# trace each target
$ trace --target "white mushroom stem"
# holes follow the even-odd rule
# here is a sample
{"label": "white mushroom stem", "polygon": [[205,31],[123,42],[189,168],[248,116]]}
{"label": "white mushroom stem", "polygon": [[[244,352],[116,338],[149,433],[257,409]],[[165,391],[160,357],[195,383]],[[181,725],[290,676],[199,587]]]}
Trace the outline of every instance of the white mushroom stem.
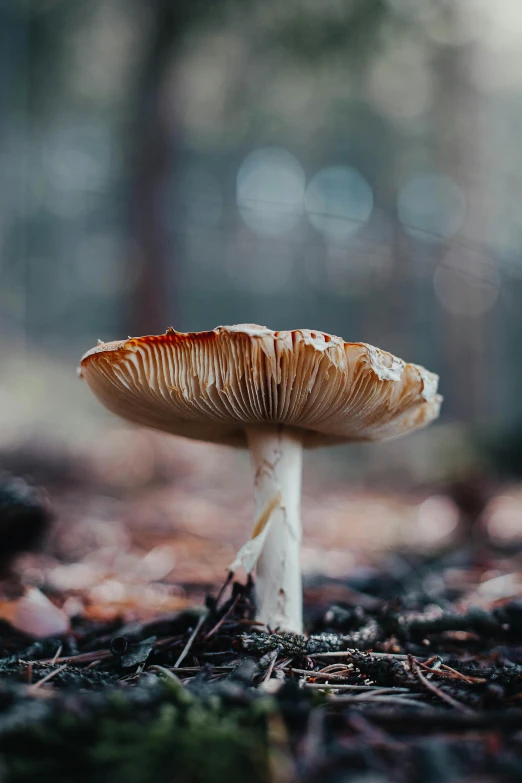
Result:
{"label": "white mushroom stem", "polygon": [[301,538],[301,525],[300,508],[303,441],[297,432],[279,425],[263,425],[247,429],[247,436],[254,472],[255,523],[251,543],[257,540],[262,545],[258,555],[256,587],[257,619],[273,629],[277,628],[296,633],[302,633],[302,584],[300,558]]}

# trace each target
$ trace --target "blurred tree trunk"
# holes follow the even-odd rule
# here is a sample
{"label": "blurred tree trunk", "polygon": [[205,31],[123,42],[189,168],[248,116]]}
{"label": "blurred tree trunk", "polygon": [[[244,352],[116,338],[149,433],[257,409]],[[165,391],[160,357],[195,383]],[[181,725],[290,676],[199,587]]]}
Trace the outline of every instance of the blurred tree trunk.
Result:
{"label": "blurred tree trunk", "polygon": [[130,231],[136,255],[137,277],[128,315],[128,333],[138,335],[163,332],[168,325],[177,325],[179,321],[177,286],[172,284],[179,276],[178,258],[171,245],[166,231],[164,193],[174,162],[179,141],[179,133],[171,103],[172,94],[168,87],[168,75],[177,43],[184,28],[184,17],[178,3],[167,0],[150,0],[145,4],[151,23],[135,104],[137,108],[132,127],[134,138],[131,154]]}

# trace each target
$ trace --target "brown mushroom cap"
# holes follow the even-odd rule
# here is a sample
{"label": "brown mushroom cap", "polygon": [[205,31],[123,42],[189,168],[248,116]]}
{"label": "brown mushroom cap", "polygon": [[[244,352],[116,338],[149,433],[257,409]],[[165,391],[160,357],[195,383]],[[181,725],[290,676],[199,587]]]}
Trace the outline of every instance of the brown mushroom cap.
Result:
{"label": "brown mushroom cap", "polygon": [[130,421],[177,435],[236,446],[246,446],[245,427],[278,423],[302,431],[305,446],[385,439],[397,436],[427,424],[438,416],[442,398],[437,393],[438,376],[415,364],[408,364],[389,353],[364,343],[346,343],[340,338],[322,332],[302,329],[276,332],[257,325],[221,326],[208,332],[181,333],[169,328],[165,334],[99,344],[83,356],[79,372],[94,393],[109,410]]}

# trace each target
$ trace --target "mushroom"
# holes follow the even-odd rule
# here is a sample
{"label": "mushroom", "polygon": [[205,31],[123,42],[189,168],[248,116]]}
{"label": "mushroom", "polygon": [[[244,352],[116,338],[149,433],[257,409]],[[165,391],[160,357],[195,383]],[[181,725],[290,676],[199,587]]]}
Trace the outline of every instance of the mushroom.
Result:
{"label": "mushroom", "polygon": [[112,412],[135,423],[177,435],[250,449],[254,475],[255,520],[251,539],[240,550],[231,568],[232,572],[241,564],[250,573],[256,565],[256,593],[257,619],[269,627],[302,634],[302,590],[300,560],[301,525],[300,514],[302,448],[347,442],[380,440],[398,436],[425,425],[437,417],[442,399],[437,393],[438,376],[365,343],[347,343],[340,338],[322,332],[303,329],[275,332],[254,323],[220,327],[207,332],[177,333],[171,326],[165,334],[105,343],[101,342],[82,357],[79,373],[100,401]]}

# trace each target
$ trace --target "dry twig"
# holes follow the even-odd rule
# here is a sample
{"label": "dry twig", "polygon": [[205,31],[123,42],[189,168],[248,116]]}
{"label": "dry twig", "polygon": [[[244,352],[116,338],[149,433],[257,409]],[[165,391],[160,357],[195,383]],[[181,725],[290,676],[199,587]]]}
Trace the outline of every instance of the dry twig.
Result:
{"label": "dry twig", "polygon": [[44,684],[50,681],[54,677],[66,668],[67,668],[67,664],[63,664],[63,665],[52,671],[47,674],[47,675],[37,682],[31,685],[28,690],[29,693],[32,693],[38,689]]}
{"label": "dry twig", "polygon": [[461,712],[469,713],[473,713],[473,710],[455,699],[451,696],[428,680],[422,673],[417,661],[413,656],[409,656],[411,671],[425,687],[441,699],[453,707]]}
{"label": "dry twig", "polygon": [[201,628],[208,617],[208,613],[204,613],[199,619],[196,625],[183,650],[177,660],[174,668],[178,667],[187,655]]}

